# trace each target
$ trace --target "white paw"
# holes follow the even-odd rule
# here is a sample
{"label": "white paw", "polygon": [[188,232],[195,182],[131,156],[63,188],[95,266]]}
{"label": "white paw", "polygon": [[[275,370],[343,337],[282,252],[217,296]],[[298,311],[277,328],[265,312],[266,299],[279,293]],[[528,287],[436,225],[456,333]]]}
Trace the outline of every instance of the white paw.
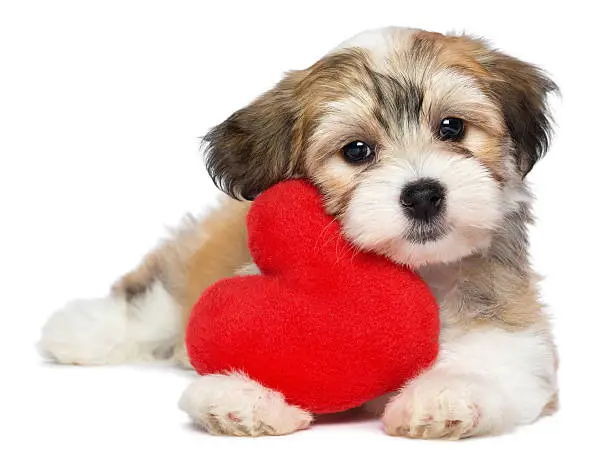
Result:
{"label": "white paw", "polygon": [[188,414],[194,422],[210,433],[218,435],[252,436],[288,434],[308,427],[312,421],[311,414],[295,406],[289,405],[281,393],[268,389],[238,372],[227,375],[209,375],[200,377],[187,388],[180,399],[179,408]]}
{"label": "white paw", "polygon": [[[382,419],[385,430],[390,435],[430,439],[440,438],[457,439],[495,432],[495,414],[487,413],[497,406],[497,390],[489,386],[476,375],[448,375],[442,372],[428,372],[408,384],[387,406]],[[486,392],[494,392],[493,396]]]}
{"label": "white paw", "polygon": [[72,364],[107,364],[122,361],[130,351],[126,347],[126,338],[128,325],[127,314],[127,304],[122,299],[110,297],[99,299],[79,300],[68,303],[65,307],[55,312],[44,326],[38,348],[43,355],[61,363]]}

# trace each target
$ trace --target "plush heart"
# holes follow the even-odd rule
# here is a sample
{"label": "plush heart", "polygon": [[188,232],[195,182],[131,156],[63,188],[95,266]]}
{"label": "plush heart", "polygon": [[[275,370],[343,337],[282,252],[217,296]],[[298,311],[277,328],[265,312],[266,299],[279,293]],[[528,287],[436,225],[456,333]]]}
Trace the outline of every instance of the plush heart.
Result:
{"label": "plush heart", "polygon": [[318,190],[304,181],[294,180],[278,184],[260,195],[253,204],[248,216],[249,248],[262,274],[221,280],[206,291],[193,310],[187,331],[187,347],[192,364],[199,373],[204,374],[241,370],[257,381],[284,394],[288,402],[316,413],[336,412],[358,406],[371,399],[396,389],[429,365],[437,356],[439,324],[437,305],[426,284],[413,272],[376,255],[359,251],[342,237],[338,221],[324,213]]}

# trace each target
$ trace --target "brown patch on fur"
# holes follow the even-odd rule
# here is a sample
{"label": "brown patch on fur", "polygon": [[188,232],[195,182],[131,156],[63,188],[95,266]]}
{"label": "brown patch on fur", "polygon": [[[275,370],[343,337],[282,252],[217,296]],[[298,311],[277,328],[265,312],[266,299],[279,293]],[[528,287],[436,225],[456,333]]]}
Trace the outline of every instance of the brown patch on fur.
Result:
{"label": "brown patch on fur", "polygon": [[[251,203],[238,202],[233,200],[228,200],[218,209],[209,215],[203,222],[200,227],[206,235],[198,249],[194,251],[184,266],[186,278],[185,288],[181,302],[184,324],[188,321],[192,308],[199,299],[205,289],[221,279],[234,276],[237,270],[252,261],[248,246],[246,226],[246,216]],[[174,360],[186,366],[190,365],[184,342],[184,335],[181,335],[174,351]]]}
{"label": "brown patch on fur", "polygon": [[500,322],[500,326],[509,330],[517,330],[529,328],[539,324],[546,319],[534,285],[515,277],[511,279],[506,268],[505,273],[500,281],[508,280],[509,284],[504,288],[500,288],[504,294],[500,299],[499,310],[495,318]]}
{"label": "brown patch on fur", "polygon": [[450,36],[440,35],[435,38],[440,44],[438,59],[440,64],[447,67],[456,69],[460,71],[466,71],[474,77],[483,78],[487,76],[487,71],[477,59],[474,52],[479,49],[477,44],[472,43],[470,39],[465,36]]}
{"label": "brown patch on fur", "polygon": [[111,289],[112,294],[124,298],[129,301],[138,296],[144,294],[159,276],[161,271],[160,258],[163,254],[163,249],[157,249],[147,254],[137,268],[126,274],[114,283]]}
{"label": "brown patch on fur", "polygon": [[491,172],[493,176],[498,182],[504,182],[503,151],[503,139],[493,138],[488,135],[484,135],[480,143],[475,151],[479,159]]}
{"label": "brown patch on fur", "polygon": [[[504,183],[504,177],[503,158],[499,139],[493,138],[482,132],[478,132],[481,133],[478,144],[472,144],[468,146],[465,141],[458,143],[446,143],[451,149],[453,153],[459,154],[467,158],[477,158],[489,171],[492,177],[499,183]],[[468,130],[468,132],[478,131],[479,130]]]}
{"label": "brown patch on fur", "polygon": [[201,245],[190,257],[185,266],[187,283],[182,302],[187,317],[196,301],[198,300],[205,289],[220,279],[234,275],[237,269],[252,261],[247,244],[246,217],[250,204],[228,200],[225,204],[206,218],[200,228],[207,234]]}

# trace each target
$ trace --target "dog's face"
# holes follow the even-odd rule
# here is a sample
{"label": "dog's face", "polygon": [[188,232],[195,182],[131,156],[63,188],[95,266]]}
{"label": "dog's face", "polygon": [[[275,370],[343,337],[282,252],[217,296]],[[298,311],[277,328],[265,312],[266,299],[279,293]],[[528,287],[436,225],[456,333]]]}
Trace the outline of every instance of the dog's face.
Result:
{"label": "dog's face", "polygon": [[419,266],[429,263],[450,262],[486,248],[506,215],[528,198],[522,179],[547,149],[550,124],[546,104],[547,94],[557,88],[539,69],[490,49],[485,43],[465,36],[447,36],[410,29],[391,28],[362,34],[344,43],[307,70],[290,73],[283,81],[248,107],[237,112],[206,136],[207,167],[216,183],[233,196],[250,198],[278,181],[293,177],[308,177],[324,194],[326,209],[341,221],[345,235],[360,247],[387,255],[396,262]]}

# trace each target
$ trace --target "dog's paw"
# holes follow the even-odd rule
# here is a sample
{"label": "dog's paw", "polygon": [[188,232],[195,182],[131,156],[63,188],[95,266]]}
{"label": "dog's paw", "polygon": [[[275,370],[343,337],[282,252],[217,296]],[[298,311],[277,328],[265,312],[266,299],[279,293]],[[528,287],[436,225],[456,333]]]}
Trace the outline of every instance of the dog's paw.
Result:
{"label": "dog's paw", "polygon": [[38,350],[44,356],[60,363],[89,365],[106,364],[122,361],[128,351],[125,347],[127,330],[127,307],[124,300],[112,297],[96,299],[73,301],[54,313],[43,327],[41,339],[38,344]]}
{"label": "dog's paw", "polygon": [[464,375],[447,375],[443,373],[430,372],[424,374],[411,382],[390,401],[386,408],[382,419],[385,430],[390,435],[414,438],[435,439],[443,438],[452,440],[491,433],[493,429],[491,418],[485,419],[487,415],[484,411],[490,410],[492,397],[484,392],[496,392],[495,388],[489,388],[478,376]]}
{"label": "dog's paw", "polygon": [[238,372],[227,375],[209,375],[200,377],[187,388],[180,399],[179,408],[188,414],[195,423],[203,427],[207,432],[217,435],[250,436],[277,435],[289,434],[308,427],[312,421],[312,415],[296,406],[289,405],[280,393],[268,389]]}

